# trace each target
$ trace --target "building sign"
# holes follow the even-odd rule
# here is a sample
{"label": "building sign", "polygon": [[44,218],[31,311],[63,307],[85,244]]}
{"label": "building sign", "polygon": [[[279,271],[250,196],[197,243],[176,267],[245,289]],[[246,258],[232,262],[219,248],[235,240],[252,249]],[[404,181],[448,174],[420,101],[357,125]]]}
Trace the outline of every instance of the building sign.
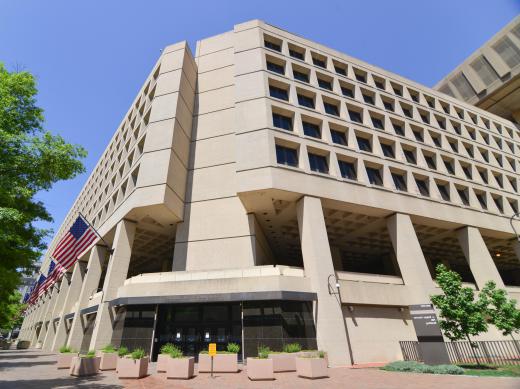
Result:
{"label": "building sign", "polygon": [[208,352],[209,356],[213,357],[214,356],[217,354],[216,349],[216,343],[209,343]]}
{"label": "building sign", "polygon": [[419,353],[424,363],[433,365],[440,364],[450,364],[449,358],[444,341],[441,330],[439,326],[436,314],[432,304],[410,305],[410,313],[418,341]]}

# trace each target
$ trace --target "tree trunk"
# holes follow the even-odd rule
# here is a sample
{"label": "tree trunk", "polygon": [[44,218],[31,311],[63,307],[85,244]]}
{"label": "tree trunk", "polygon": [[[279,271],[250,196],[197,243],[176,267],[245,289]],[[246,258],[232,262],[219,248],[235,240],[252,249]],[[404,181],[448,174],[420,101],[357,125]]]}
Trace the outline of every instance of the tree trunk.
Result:
{"label": "tree trunk", "polygon": [[469,344],[472,351],[473,356],[477,364],[477,366],[481,366],[481,364],[476,352],[475,352],[472,341],[471,340],[468,334],[466,334],[466,338],[468,339]]}

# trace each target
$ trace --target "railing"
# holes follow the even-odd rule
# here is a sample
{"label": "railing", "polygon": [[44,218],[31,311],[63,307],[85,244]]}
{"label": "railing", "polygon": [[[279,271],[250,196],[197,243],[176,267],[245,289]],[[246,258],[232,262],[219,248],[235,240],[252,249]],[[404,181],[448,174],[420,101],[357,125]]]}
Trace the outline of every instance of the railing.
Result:
{"label": "railing", "polygon": [[[497,365],[520,365],[520,341],[507,340],[503,341],[478,341],[472,342],[473,346],[467,341],[449,342],[445,342],[450,362],[454,364],[470,364],[479,363]],[[404,360],[423,361],[420,352],[417,341],[399,341]]]}

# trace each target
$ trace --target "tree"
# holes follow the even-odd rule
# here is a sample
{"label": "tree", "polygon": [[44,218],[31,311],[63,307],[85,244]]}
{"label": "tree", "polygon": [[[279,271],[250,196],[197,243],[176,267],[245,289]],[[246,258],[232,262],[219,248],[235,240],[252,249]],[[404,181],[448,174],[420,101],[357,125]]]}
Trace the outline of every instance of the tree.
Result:
{"label": "tree", "polygon": [[510,336],[514,340],[513,334],[516,332],[520,332],[520,310],[516,308],[516,299],[509,299],[506,291],[502,289],[498,289],[493,281],[488,281],[480,293],[479,298],[485,307],[485,312],[489,323],[495,326],[505,336]]}
{"label": "tree", "polygon": [[1,329],[7,332],[17,327],[20,327],[23,321],[22,312],[26,305],[20,302],[21,298],[21,294],[16,290],[8,297],[8,300],[4,307],[0,312],[0,329]]}
{"label": "tree", "polygon": [[44,239],[51,231],[38,228],[33,224],[37,221],[53,221],[42,202],[36,201],[34,197],[37,192],[50,189],[53,183],[72,178],[85,170],[81,161],[86,155],[86,151],[80,146],[69,144],[60,136],[53,135],[43,129],[44,118],[42,109],[36,106],[37,89],[34,77],[28,71],[10,72],[0,62],[0,259],[0,312],[5,310],[15,289],[19,285],[21,274],[30,274],[34,269],[35,262],[40,257],[45,246]]}
{"label": "tree", "polygon": [[[474,292],[472,288],[462,286],[462,280],[459,274],[453,271],[448,270],[443,264],[439,264],[436,268],[436,280],[444,294],[435,295],[431,296],[431,300],[434,305],[439,311],[440,318],[439,323],[440,327],[448,338],[453,341],[467,339],[473,347],[470,336],[475,336],[483,332],[487,331],[488,326],[485,316],[486,309],[485,302],[481,299],[475,299]],[[478,363],[478,359],[475,354],[475,358]]]}

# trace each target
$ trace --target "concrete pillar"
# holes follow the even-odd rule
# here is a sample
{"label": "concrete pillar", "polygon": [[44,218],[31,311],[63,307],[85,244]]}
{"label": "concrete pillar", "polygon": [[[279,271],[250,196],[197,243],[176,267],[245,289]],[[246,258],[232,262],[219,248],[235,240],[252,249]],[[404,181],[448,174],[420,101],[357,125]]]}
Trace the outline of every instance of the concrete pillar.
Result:
{"label": "concrete pillar", "polygon": [[123,285],[127,277],[136,227],[136,223],[128,220],[123,219],[117,225],[113,245],[113,252],[109,260],[103,288],[103,292],[102,301],[98,308],[95,324],[93,331],[89,350],[98,349],[106,345],[111,343],[112,339],[114,316],[114,312],[109,306],[109,302],[117,297],[118,288]]}
{"label": "concrete pillar", "polygon": [[434,291],[434,284],[414,228],[409,215],[397,213],[387,218],[387,228],[395,253],[397,261],[403,281],[409,291],[409,304],[425,304],[430,303],[429,295]]}
{"label": "concrete pillar", "polygon": [[329,364],[333,366],[348,365],[352,363],[349,354],[349,346],[347,337],[345,321],[342,310],[341,302],[338,294],[330,294],[328,275],[335,274],[331,252],[328,239],[321,201],[319,198],[304,196],[297,204],[297,215],[305,273],[306,277],[310,278],[313,291],[317,293],[317,300],[314,311],[318,348],[328,352]]}
{"label": "concrete pillar", "polygon": [[38,341],[38,337],[39,333],[38,334],[37,328],[40,327],[39,323],[41,320],[44,313],[44,304],[45,306],[44,296],[40,296],[40,297],[37,302],[37,309],[35,313],[35,320],[33,324],[33,331],[31,335],[30,343],[30,347],[36,347]]}
{"label": "concrete pillar", "polygon": [[80,310],[88,306],[89,299],[93,292],[97,289],[101,275],[103,263],[106,259],[107,249],[103,246],[97,245],[92,248],[90,253],[87,270],[84,279],[78,301],[79,301],[72,324],[68,341],[68,345],[74,349],[80,349],[82,343],[84,332],[84,321],[80,314]]}
{"label": "concrete pillar", "polygon": [[42,343],[42,347],[43,349],[43,344],[47,335],[47,331],[50,324],[51,323],[47,324],[48,321],[53,309],[56,302],[57,290],[56,286],[52,286],[50,292],[49,289],[46,293],[47,300],[46,302],[46,306],[44,309],[44,313],[42,317],[42,327],[37,341]]}
{"label": "concrete pillar", "polygon": [[474,278],[478,289],[482,289],[487,281],[494,281],[498,288],[505,288],[503,281],[483,239],[478,228],[470,226],[466,226],[458,231],[458,239]]}
{"label": "concrete pillar", "polygon": [[56,317],[60,317],[63,309],[64,302],[68,292],[69,286],[69,282],[63,278],[58,285],[59,290],[56,298],[56,302],[50,315],[50,319],[49,326],[46,337],[44,341],[42,349],[45,351],[51,351],[51,350],[56,334],[57,327],[54,321]]}
{"label": "concrete pillar", "polygon": [[66,344],[67,336],[67,331],[64,316],[71,311],[79,296],[84,275],[85,269],[85,264],[79,261],[77,261],[74,266],[70,282],[60,318],[56,331],[56,335],[50,351],[58,351],[60,347]]}

